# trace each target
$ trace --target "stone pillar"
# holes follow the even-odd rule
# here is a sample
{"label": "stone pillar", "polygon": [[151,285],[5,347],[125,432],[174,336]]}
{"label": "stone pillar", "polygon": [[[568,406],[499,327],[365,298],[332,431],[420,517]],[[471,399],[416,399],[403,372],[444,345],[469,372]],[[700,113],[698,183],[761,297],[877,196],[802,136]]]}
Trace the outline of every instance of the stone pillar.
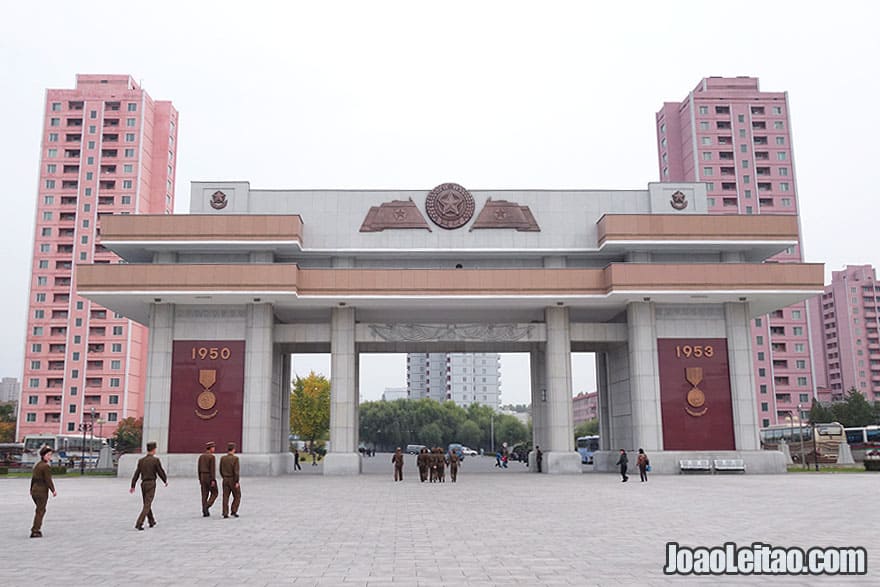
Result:
{"label": "stone pillar", "polygon": [[608,369],[608,355],[604,352],[596,353],[596,364],[598,399],[599,431],[599,446],[600,450],[610,450],[612,434],[610,412],[610,395]]}
{"label": "stone pillar", "polygon": [[275,357],[273,345],[274,314],[272,304],[248,304],[246,311],[244,400],[242,424],[242,452],[263,454],[275,452],[277,445],[273,440],[272,431],[272,408],[274,395],[273,376],[273,365]]}
{"label": "stone pillar", "polygon": [[356,383],[355,309],[351,307],[338,307],[332,309],[331,322],[331,398],[330,421],[330,451],[324,459],[324,475],[360,474],[361,465],[360,457],[357,451],[357,431],[356,427],[358,403]]}
{"label": "stone pillar", "polygon": [[659,375],[654,305],[649,302],[633,302],[627,305],[628,343],[630,378],[630,390],[632,409],[633,449],[643,448],[648,452],[662,450],[662,419],[660,402]]}
{"label": "stone pillar", "polygon": [[749,313],[747,303],[724,303],[728,355],[735,445],[737,450],[759,450],[760,446],[751,341]]}
{"label": "stone pillar", "polygon": [[[542,452],[547,452],[545,431],[546,413],[546,404],[545,400],[546,388],[546,376],[545,369],[546,353],[541,345],[530,351],[531,412],[533,431],[533,447],[541,447]],[[537,473],[537,466],[532,454],[530,454],[530,470]],[[546,468],[542,466],[543,471],[546,472]]]}
{"label": "stone pillar", "polygon": [[544,427],[545,433],[546,451],[543,447],[545,461],[547,473],[582,473],[581,457],[574,449],[572,403],[570,326],[568,308],[558,306],[545,308],[545,317],[547,336],[545,365],[546,377],[546,418]]}
{"label": "stone pillar", "polygon": [[170,406],[173,338],[175,304],[151,304],[149,323],[149,347],[144,404],[144,415],[142,445],[144,452],[147,442],[156,441],[159,453],[167,453],[170,416]]}
{"label": "stone pillar", "polygon": [[290,396],[292,387],[291,384],[291,357],[289,353],[285,351],[282,354],[282,374],[280,391],[281,413],[281,428],[280,430],[278,452],[289,452],[290,443],[289,439],[290,433]]}

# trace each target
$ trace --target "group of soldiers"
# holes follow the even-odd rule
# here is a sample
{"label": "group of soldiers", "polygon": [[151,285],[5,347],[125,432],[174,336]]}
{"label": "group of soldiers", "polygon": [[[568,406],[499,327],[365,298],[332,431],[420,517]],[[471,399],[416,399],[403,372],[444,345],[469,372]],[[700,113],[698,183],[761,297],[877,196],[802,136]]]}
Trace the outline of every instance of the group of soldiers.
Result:
{"label": "group of soldiers", "polygon": [[[421,482],[445,482],[445,473],[448,465],[451,482],[456,483],[458,471],[460,464],[460,456],[454,451],[450,451],[447,456],[442,448],[436,447],[432,449],[422,448],[417,456],[417,465]],[[403,470],[404,456],[399,446],[391,459],[394,466],[394,481],[403,481]]]}
{"label": "group of soldiers", "polygon": [[[137,531],[143,531],[146,520],[151,528],[157,525],[152,508],[158,478],[168,487],[167,476],[160,461],[155,455],[157,447],[156,442],[148,442],[147,447],[147,454],[139,460],[131,482],[130,493],[134,493],[137,481],[141,479],[141,489],[143,505],[135,525]],[[42,537],[41,529],[49,493],[57,497],[49,464],[53,453],[51,448],[45,447],[40,450],[40,460],[34,467],[31,482],[31,496],[35,504],[35,514],[30,535],[32,539]],[[219,468],[223,487],[222,510],[223,518],[239,517],[238,511],[241,499],[239,458],[236,454],[236,444],[229,442],[227,446],[227,454],[221,458]],[[211,441],[205,444],[205,452],[200,455],[197,470],[201,491],[202,517],[210,516],[210,510],[219,494],[216,478],[215,442]],[[228,501],[232,495],[231,509]]]}

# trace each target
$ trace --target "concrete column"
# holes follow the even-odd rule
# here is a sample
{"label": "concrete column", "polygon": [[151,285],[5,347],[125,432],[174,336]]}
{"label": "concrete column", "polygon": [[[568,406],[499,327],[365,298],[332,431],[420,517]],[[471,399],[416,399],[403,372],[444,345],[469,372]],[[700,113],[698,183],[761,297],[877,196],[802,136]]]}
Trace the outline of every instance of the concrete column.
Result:
{"label": "concrete column", "polygon": [[156,441],[159,453],[167,453],[170,412],[173,333],[175,304],[155,304],[151,304],[149,323],[149,347],[144,404],[144,414],[142,447],[144,451],[147,442]]}
{"label": "concrete column", "polygon": [[610,397],[608,367],[608,355],[604,352],[596,353],[596,366],[598,398],[599,430],[599,434],[600,438],[599,443],[600,450],[610,450],[610,441],[612,434],[610,412]]}
{"label": "concrete column", "polygon": [[[533,430],[533,447],[540,446],[543,452],[547,451],[545,426],[546,418],[546,403],[544,399],[546,391],[546,353],[541,345],[530,351],[531,411]],[[535,460],[530,456],[530,470],[537,472]]]}
{"label": "concrete column", "polygon": [[545,318],[547,335],[546,352],[546,419],[545,423],[546,439],[545,462],[548,473],[582,473],[581,457],[574,449],[572,403],[571,368],[571,352],[569,313],[567,308],[558,306],[545,308]]}
{"label": "concrete column", "polygon": [[285,351],[282,355],[282,374],[280,390],[281,414],[281,428],[280,430],[278,452],[289,452],[290,418],[291,369],[291,358],[289,353]]}
{"label": "concrete column", "polygon": [[659,388],[659,376],[654,305],[649,302],[634,302],[627,305],[628,343],[632,412],[633,444],[632,449],[643,448],[647,451],[663,450],[662,437],[662,419]]}
{"label": "concrete column", "polygon": [[331,400],[330,423],[330,451],[324,460],[324,475],[360,474],[361,461],[357,451],[357,413],[358,403],[356,383],[355,308],[350,307],[337,307],[332,310],[331,321]]}
{"label": "concrete column", "polygon": [[273,379],[273,365],[275,357],[273,345],[274,312],[271,304],[248,304],[246,311],[245,346],[245,368],[244,399],[242,425],[242,451],[248,453],[272,453],[277,445],[273,442],[272,431]]}
{"label": "concrete column", "polygon": [[747,303],[724,303],[728,352],[735,445],[737,450],[759,450],[760,446],[751,342],[749,313]]}

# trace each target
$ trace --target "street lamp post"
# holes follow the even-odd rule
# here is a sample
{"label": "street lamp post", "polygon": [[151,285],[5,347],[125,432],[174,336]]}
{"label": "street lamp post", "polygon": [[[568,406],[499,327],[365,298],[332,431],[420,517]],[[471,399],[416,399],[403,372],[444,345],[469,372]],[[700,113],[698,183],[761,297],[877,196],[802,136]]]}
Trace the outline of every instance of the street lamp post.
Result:
{"label": "street lamp post", "polygon": [[87,431],[91,429],[92,425],[85,422],[84,416],[81,423],[79,426],[79,430],[82,431],[82,442],[80,456],[80,463],[81,475],[84,475],[85,469],[85,457],[86,435]]}
{"label": "street lamp post", "polygon": [[804,441],[803,437],[804,429],[801,416],[802,416],[802,405],[799,403],[797,406],[798,414],[799,434],[800,438],[801,452],[801,456],[805,469],[809,469],[807,461],[804,455]]}
{"label": "street lamp post", "polygon": [[89,454],[89,460],[91,460],[92,454],[92,448],[94,437],[95,410],[93,406],[90,411],[90,438],[88,450]]}

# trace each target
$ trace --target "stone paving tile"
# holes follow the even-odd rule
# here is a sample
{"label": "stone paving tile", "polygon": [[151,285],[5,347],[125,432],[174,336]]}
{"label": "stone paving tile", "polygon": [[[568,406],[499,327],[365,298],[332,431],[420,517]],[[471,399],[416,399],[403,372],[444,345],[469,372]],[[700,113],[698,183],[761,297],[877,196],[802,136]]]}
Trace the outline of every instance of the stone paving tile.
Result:
{"label": "stone paving tile", "polygon": [[[462,474],[459,484],[423,485],[410,475],[403,483],[393,483],[388,475],[363,475],[357,478],[328,478],[318,475],[295,475],[271,479],[244,478],[241,519],[221,519],[218,504],[209,519],[200,516],[198,483],[192,479],[172,478],[169,488],[159,486],[154,507],[159,526],[139,533],[133,527],[141,497],[127,494],[127,480],[71,477],[57,479],[59,498],[50,499],[42,540],[27,539],[33,508],[26,479],[0,479],[0,585],[13,587],[48,583],[66,585],[420,585],[583,585],[754,584],[771,581],[783,585],[880,583],[880,575],[872,565],[880,553],[875,510],[867,509],[880,477],[866,474],[830,475],[653,477],[648,484],[620,484],[614,475],[551,476],[487,472]],[[761,541],[780,546],[865,546],[868,550],[868,577],[668,577],[662,574],[666,542],[671,539],[690,546]]]}

